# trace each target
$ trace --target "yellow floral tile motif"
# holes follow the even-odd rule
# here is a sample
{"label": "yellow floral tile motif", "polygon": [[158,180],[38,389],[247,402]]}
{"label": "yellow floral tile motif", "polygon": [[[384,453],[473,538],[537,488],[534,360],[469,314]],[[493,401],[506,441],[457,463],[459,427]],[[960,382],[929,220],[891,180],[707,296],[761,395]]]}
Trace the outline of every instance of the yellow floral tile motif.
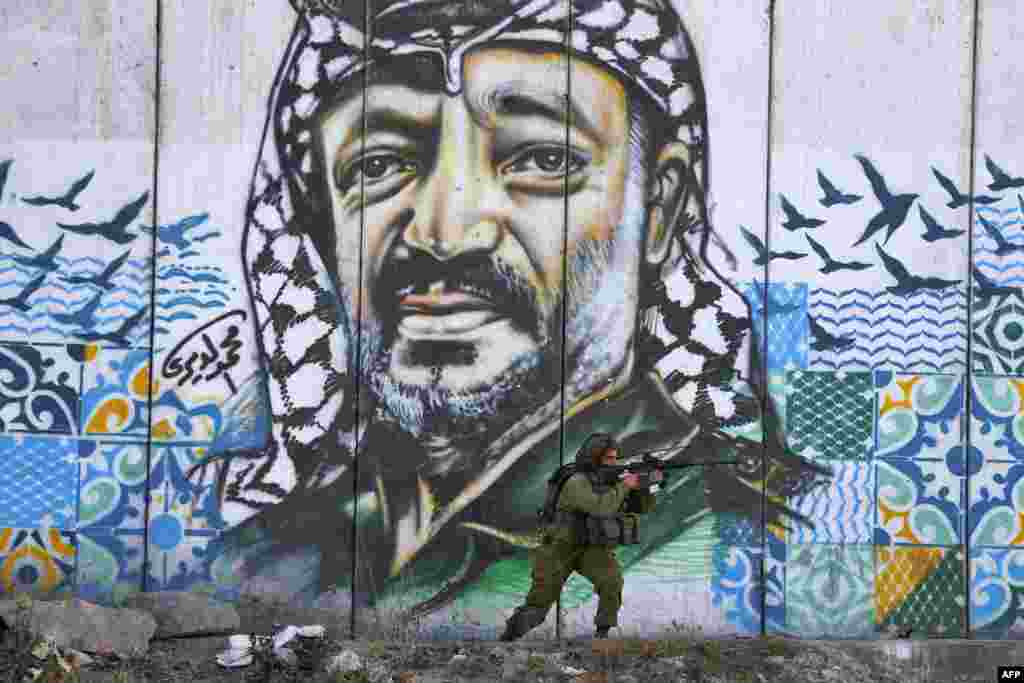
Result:
{"label": "yellow floral tile motif", "polygon": [[928,547],[876,547],[875,610],[877,622],[883,621],[890,612],[901,605],[914,589],[918,587],[940,564],[944,555],[944,549]]}
{"label": "yellow floral tile motif", "polygon": [[0,593],[11,593],[24,591],[39,594],[45,594],[61,588],[73,574],[76,549],[71,533],[52,528],[27,529],[3,528],[0,533]]}

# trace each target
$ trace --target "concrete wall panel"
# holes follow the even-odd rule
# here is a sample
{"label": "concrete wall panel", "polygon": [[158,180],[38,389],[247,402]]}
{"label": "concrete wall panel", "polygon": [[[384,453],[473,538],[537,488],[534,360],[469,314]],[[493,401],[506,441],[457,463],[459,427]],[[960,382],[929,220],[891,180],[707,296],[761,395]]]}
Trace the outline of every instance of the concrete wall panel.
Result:
{"label": "concrete wall panel", "polygon": [[[771,367],[784,378],[788,443],[793,450],[834,470],[828,486],[788,501],[814,524],[776,532],[776,561],[785,574],[785,621],[772,627],[809,636],[857,635],[862,638],[892,625],[956,634],[964,628],[963,614],[951,591],[939,600],[936,614],[910,607],[962,574],[957,547],[963,542],[963,373],[966,362],[966,204],[952,203],[944,181],[965,192],[970,174],[972,3],[949,0],[883,8],[835,3],[777,3],[772,135],[770,250],[782,254],[769,263],[769,346],[788,347]],[[836,591],[824,582],[841,566],[843,579]]]}
{"label": "concrete wall panel", "polygon": [[141,493],[146,474],[150,340],[152,240],[142,226],[152,223],[155,110],[155,6],[120,3],[73,5],[34,2],[4,8],[0,14],[0,32],[9,51],[0,79],[7,95],[0,109],[3,128],[0,145],[0,374],[4,377],[0,401],[3,469],[0,544],[0,583],[3,591],[77,592],[87,598],[110,598],[113,591],[130,592],[141,590],[146,510]]}

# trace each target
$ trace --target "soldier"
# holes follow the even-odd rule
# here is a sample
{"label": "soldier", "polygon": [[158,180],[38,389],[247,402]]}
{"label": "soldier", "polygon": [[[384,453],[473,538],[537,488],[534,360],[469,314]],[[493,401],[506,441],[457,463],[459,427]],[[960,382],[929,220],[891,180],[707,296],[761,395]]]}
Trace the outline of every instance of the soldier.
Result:
{"label": "soldier", "polygon": [[[615,555],[615,544],[629,543],[631,539],[609,537],[591,538],[576,531],[582,528],[604,528],[600,523],[588,525],[580,516],[587,515],[602,520],[616,520],[612,527],[618,527],[624,536],[629,528],[636,530],[636,516],[653,510],[656,498],[649,491],[640,489],[639,475],[630,472],[612,486],[597,470],[601,466],[617,465],[618,445],[608,434],[594,433],[586,440],[577,453],[576,461],[580,469],[566,480],[558,496],[554,521],[544,529],[541,546],[532,552],[532,585],[525,602],[509,619],[501,639],[507,641],[515,640],[543,622],[550,607],[556,600],[565,582],[574,570],[592,582],[600,603],[595,617],[596,637],[606,638],[610,628],[617,626],[617,615],[622,603],[623,576]],[[653,472],[650,480],[657,482],[663,478],[662,472]],[[626,516],[626,523],[620,526],[617,520]]]}

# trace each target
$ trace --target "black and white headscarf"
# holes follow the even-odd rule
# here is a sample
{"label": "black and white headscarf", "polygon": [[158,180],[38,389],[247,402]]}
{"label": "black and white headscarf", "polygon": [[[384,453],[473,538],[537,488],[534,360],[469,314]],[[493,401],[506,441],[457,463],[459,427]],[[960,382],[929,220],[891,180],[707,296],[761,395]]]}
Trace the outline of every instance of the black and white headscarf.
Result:
{"label": "black and white headscarf", "polygon": [[[243,250],[272,419],[272,436],[266,448],[228,457],[221,481],[222,514],[229,524],[238,524],[297,489],[315,489],[332,483],[351,466],[357,432],[349,371],[351,334],[338,310],[343,300],[332,277],[333,246],[322,232],[331,221],[317,188],[325,186],[314,156],[314,125],[342,88],[376,60],[401,55],[433,56],[443,62],[446,90],[452,95],[461,92],[463,56],[473,47],[498,41],[546,45],[601,64],[645,93],[667,121],[666,132],[690,147],[693,178],[706,181],[706,114],[698,64],[676,12],[658,0],[496,0],[443,3],[436,0],[374,0],[372,16],[365,16],[362,4],[343,0],[292,0],[300,16],[272,93],[271,110],[248,204]],[[645,365],[661,374],[679,406],[710,429],[757,420],[757,403],[750,391],[750,315],[741,295],[699,258],[707,239],[705,216],[691,216],[677,229],[670,260],[675,272],[657,274],[645,294],[640,355]]]}

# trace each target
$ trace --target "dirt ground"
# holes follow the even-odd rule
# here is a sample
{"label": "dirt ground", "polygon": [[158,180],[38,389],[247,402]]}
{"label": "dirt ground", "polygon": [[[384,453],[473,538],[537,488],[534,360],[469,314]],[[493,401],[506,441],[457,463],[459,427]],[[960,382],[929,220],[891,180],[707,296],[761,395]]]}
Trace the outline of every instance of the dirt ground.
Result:
{"label": "dirt ground", "polygon": [[[385,683],[391,674],[393,683],[494,683],[505,680],[527,683],[545,681],[572,681],[576,683],[631,683],[680,682],[801,683],[836,681],[911,683],[919,681],[989,681],[991,676],[951,678],[844,642],[805,641],[779,638],[749,638],[650,640],[626,639],[518,642],[511,644],[478,641],[415,643],[391,643],[380,641],[297,640],[293,643],[299,662],[294,666],[252,664],[244,668],[227,670],[216,664],[215,655],[227,647],[225,636],[153,641],[147,655],[138,659],[96,658],[93,664],[81,670],[80,683],[115,681],[119,683],[170,682],[190,683],[277,682]],[[331,677],[322,672],[327,659],[347,648],[356,652],[367,667],[367,675],[357,673]],[[16,651],[5,647],[0,653],[0,682],[7,683],[16,670]],[[502,679],[511,659],[526,664],[526,670]],[[564,665],[585,673],[563,673]],[[544,658],[558,662],[545,665]]]}

